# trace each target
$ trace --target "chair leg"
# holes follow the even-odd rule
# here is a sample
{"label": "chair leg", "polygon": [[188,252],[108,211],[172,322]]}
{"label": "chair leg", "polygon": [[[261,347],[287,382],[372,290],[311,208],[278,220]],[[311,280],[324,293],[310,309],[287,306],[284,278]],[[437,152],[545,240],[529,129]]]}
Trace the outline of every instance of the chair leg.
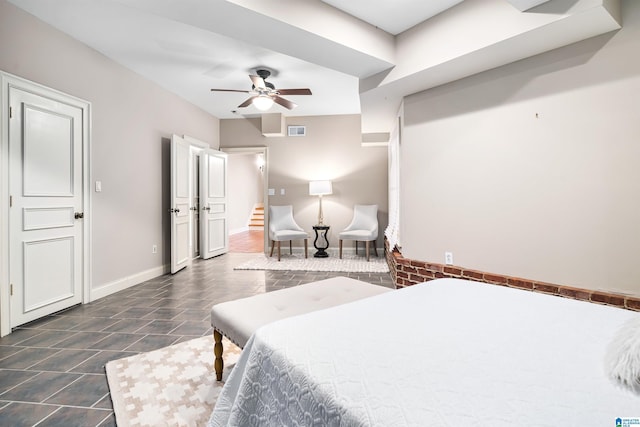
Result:
{"label": "chair leg", "polygon": [[339,258],[342,259],[343,240],[340,239],[339,242]]}
{"label": "chair leg", "polygon": [[278,241],[277,244],[278,257],[278,261],[282,260],[281,259],[281,241]]}
{"label": "chair leg", "polygon": [[271,242],[271,246],[270,257],[274,256],[273,255],[275,245],[275,241],[273,239]]}
{"label": "chair leg", "polygon": [[289,241],[290,250],[290,254],[292,254],[292,240]]}
{"label": "chair leg", "polygon": [[376,257],[379,257],[377,250],[376,243],[375,239],[373,242],[372,240],[373,246],[373,247]]}
{"label": "chair leg", "polygon": [[355,252],[357,256],[358,253],[358,242],[356,239],[355,244]]}
{"label": "chair leg", "polygon": [[304,239],[305,258],[308,258],[308,239]]}
{"label": "chair leg", "polygon": [[365,248],[366,258],[368,262],[370,258],[370,243],[371,242],[367,241],[365,243]]}
{"label": "chair leg", "polygon": [[215,358],[214,363],[214,367],[217,381],[221,381],[222,379],[224,364],[222,356],[223,352],[222,338],[222,334],[218,330],[214,329],[213,333],[214,341],[214,354]]}

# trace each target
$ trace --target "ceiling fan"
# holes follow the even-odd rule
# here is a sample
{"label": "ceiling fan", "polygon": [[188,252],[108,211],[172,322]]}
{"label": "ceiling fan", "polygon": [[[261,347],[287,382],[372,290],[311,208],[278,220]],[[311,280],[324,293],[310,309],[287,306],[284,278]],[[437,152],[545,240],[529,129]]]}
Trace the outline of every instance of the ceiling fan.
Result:
{"label": "ceiling fan", "polygon": [[241,109],[252,104],[258,109],[263,111],[267,110],[272,106],[274,102],[290,110],[298,105],[280,96],[281,95],[312,95],[311,90],[307,88],[301,89],[275,89],[275,85],[265,80],[271,75],[271,71],[264,69],[256,69],[257,75],[248,75],[253,83],[251,90],[217,89],[211,89],[211,91],[238,92],[253,94],[253,95],[237,107]]}

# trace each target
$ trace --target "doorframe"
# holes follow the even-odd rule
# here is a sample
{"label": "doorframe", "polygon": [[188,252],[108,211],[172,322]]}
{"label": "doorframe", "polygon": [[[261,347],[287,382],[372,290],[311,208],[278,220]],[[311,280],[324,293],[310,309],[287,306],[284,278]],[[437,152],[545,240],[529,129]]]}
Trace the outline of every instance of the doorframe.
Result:
{"label": "doorframe", "polygon": [[11,333],[10,299],[9,246],[9,174],[10,170],[9,151],[9,91],[11,87],[32,93],[39,96],[44,96],[62,103],[82,109],[82,120],[83,150],[82,163],[83,207],[84,217],[82,222],[83,226],[83,243],[82,266],[83,270],[82,285],[82,304],[91,302],[91,273],[92,269],[91,252],[91,208],[92,204],[90,187],[91,165],[90,157],[91,119],[91,103],[87,101],[0,70],[0,183],[0,233],[3,237],[0,241],[0,313],[0,337]]}
{"label": "doorframe", "polygon": [[263,252],[266,254],[269,248],[268,223],[268,214],[269,198],[268,194],[269,182],[268,178],[269,176],[269,166],[268,147],[260,146],[255,146],[253,147],[220,147],[219,150],[229,154],[262,154],[264,159],[263,186],[263,194],[264,216],[265,219],[264,224],[264,237]]}
{"label": "doorframe", "polygon": [[[192,196],[193,192],[193,188],[192,188],[195,184],[193,177],[194,159],[194,154],[198,153],[200,156],[204,150],[212,149],[209,143],[187,135],[183,135],[183,139],[190,144],[190,152],[189,167],[190,171],[189,186],[189,191]],[[190,249],[192,262],[195,259],[201,258],[200,252],[200,248],[197,249],[199,254],[197,257],[193,257],[194,248],[191,239],[193,236],[193,229],[194,225],[190,218],[189,230],[190,228]],[[190,208],[192,207],[191,204],[192,200],[190,200]],[[199,240],[199,246],[201,243]]]}

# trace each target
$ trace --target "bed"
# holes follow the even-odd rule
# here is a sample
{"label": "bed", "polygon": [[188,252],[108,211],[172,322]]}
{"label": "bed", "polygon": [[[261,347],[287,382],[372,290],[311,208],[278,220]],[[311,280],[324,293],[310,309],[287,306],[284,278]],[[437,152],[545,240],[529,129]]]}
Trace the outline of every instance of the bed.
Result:
{"label": "bed", "polygon": [[617,385],[606,376],[603,363],[608,345],[618,330],[640,314],[612,307],[459,279],[440,279],[344,305],[278,321],[258,329],[250,339],[218,398],[208,426],[308,426],[325,425],[360,426],[614,426],[617,417],[640,416],[640,396]]}

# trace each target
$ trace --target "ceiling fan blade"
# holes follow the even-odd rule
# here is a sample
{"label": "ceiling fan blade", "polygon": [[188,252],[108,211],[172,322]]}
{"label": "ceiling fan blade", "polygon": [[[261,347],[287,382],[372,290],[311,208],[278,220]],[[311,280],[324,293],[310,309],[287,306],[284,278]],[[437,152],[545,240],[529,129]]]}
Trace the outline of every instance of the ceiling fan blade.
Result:
{"label": "ceiling fan blade", "polygon": [[281,97],[277,96],[272,96],[274,102],[290,110],[296,107],[298,105]]}
{"label": "ceiling fan blade", "polygon": [[243,108],[248,106],[251,105],[254,99],[258,97],[256,96],[252,96],[246,100],[241,104],[237,107],[239,108]]}
{"label": "ceiling fan blade", "polygon": [[249,76],[252,81],[255,88],[266,89],[266,86],[264,80],[260,77],[255,75],[251,75]]}
{"label": "ceiling fan blade", "polygon": [[224,89],[211,89],[211,91],[215,91],[230,92],[235,92],[248,93],[251,91],[246,90],[242,90]]}
{"label": "ceiling fan blade", "polygon": [[282,95],[312,95],[312,93],[310,89],[306,88],[302,89],[277,89],[277,92]]}

